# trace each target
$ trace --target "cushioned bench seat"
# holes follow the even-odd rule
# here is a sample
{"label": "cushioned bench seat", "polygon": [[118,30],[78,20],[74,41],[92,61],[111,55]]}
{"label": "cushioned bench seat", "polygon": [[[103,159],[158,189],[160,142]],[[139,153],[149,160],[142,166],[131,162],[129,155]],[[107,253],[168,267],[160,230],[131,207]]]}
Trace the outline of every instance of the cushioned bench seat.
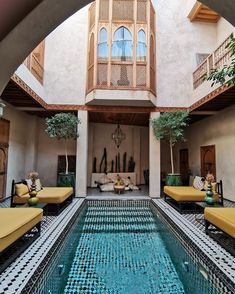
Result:
{"label": "cushioned bench seat", "polygon": [[206,207],[204,211],[204,215],[205,219],[207,222],[207,229],[209,225],[210,224],[215,225],[215,226],[229,235],[233,238],[235,238],[235,208],[210,208]]}
{"label": "cushioned bench seat", "polygon": [[[37,197],[39,199],[39,203],[57,204],[61,204],[62,203],[68,198],[73,195],[73,188],[71,187],[44,187],[43,189],[38,192]],[[28,193],[21,196],[14,196],[13,201],[14,204],[22,204],[26,203],[30,196]]]}
{"label": "cushioned bench seat", "polygon": [[[204,201],[206,193],[206,191],[202,191],[198,190],[191,186],[165,186],[164,188],[164,192],[165,194],[173,199],[178,202],[200,202]],[[215,201],[219,202],[219,198],[218,194],[215,194],[214,197]]]}
{"label": "cushioned bench seat", "polygon": [[2,252],[31,229],[35,227],[37,224],[41,222],[43,214],[43,210],[39,208],[0,208],[0,225],[1,223],[0,230],[0,253]]}

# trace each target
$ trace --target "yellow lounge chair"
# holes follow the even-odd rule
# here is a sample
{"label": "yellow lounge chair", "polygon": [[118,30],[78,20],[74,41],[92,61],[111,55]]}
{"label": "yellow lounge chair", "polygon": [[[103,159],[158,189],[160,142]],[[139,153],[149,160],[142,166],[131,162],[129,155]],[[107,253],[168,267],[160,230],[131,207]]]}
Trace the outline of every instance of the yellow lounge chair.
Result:
{"label": "yellow lounge chair", "polygon": [[[201,191],[196,189],[192,186],[165,186],[164,189],[164,199],[181,213],[186,212],[184,213],[191,212],[192,212],[192,208],[191,210],[184,210],[183,208],[189,204],[192,204],[193,210],[196,211],[196,207],[195,203],[198,202],[203,202],[205,198],[206,192],[207,191]],[[223,207],[223,192],[222,181],[220,181],[216,186],[217,192],[214,196],[214,201],[220,203]]]}
{"label": "yellow lounge chair", "polygon": [[[216,208],[208,207],[204,209],[205,227],[205,231],[207,235],[209,235],[218,242],[219,242],[222,247],[223,247],[233,255],[235,256],[235,208]],[[217,231],[221,231],[230,238],[229,239],[226,243],[224,238],[221,239],[222,240],[221,242],[218,234],[219,233],[211,234],[211,232],[219,232]],[[210,226],[212,225],[213,227]]]}
{"label": "yellow lounge chair", "polygon": [[[39,208],[0,208],[0,273],[23,251],[40,235],[40,226],[43,215],[43,210]],[[10,255],[6,257],[7,252],[12,245],[19,239],[29,232],[30,232],[25,239],[28,241],[23,242],[23,245],[18,248],[13,253],[7,254]],[[37,228],[35,231],[35,227]]]}
{"label": "yellow lounge chair", "polygon": [[[39,203],[47,203],[47,210],[50,214],[51,213],[59,214],[68,204],[72,202],[73,196],[73,188],[71,187],[45,187],[37,193],[37,198],[39,199]],[[12,183],[11,203],[11,207],[15,207],[17,205],[25,204],[30,197],[28,189],[26,183],[22,182],[15,183],[14,179]],[[16,189],[16,185],[18,185],[17,187],[21,186],[21,191],[17,196]]]}

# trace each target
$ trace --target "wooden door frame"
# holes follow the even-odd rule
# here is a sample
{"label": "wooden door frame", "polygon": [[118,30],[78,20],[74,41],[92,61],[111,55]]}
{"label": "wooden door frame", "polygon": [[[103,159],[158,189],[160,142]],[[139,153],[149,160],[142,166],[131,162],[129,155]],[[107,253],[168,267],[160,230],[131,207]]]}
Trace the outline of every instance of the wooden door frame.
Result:
{"label": "wooden door frame", "polygon": [[208,148],[214,148],[215,164],[215,170],[213,174],[216,180],[216,145],[214,144],[212,145],[200,146],[200,156],[201,166],[200,168],[201,172],[201,176],[204,176],[202,175],[203,171],[203,163],[204,163],[203,161],[202,150]]}

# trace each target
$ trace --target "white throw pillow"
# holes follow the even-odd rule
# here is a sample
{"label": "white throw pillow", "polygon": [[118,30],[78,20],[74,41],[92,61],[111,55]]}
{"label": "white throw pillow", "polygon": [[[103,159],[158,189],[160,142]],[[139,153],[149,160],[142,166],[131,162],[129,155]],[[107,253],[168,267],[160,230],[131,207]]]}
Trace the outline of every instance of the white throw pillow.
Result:
{"label": "white throw pillow", "polygon": [[97,179],[97,183],[101,184],[102,185],[107,184],[112,182],[112,180],[105,174],[101,176],[100,176],[98,180]]}
{"label": "white throw pillow", "polygon": [[103,192],[110,192],[114,191],[114,184],[112,183],[108,183],[100,186],[100,190]]}
{"label": "white throw pillow", "polygon": [[204,185],[204,181],[201,180],[204,178],[197,176],[194,178],[193,185],[193,187],[196,189],[201,191],[202,189],[203,191]]}

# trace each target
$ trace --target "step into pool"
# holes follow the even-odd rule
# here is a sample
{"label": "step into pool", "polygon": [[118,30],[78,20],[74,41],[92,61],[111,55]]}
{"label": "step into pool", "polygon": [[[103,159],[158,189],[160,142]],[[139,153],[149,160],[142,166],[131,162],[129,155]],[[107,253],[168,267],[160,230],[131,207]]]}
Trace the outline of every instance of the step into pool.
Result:
{"label": "step into pool", "polygon": [[62,244],[53,258],[49,268],[40,279],[42,280],[32,292],[37,293],[116,293],[132,294],[164,293],[168,294],[179,293],[220,293],[211,286],[206,278],[207,274],[198,268],[192,261],[184,249],[165,224],[157,216],[149,201],[89,201],[80,213]]}

